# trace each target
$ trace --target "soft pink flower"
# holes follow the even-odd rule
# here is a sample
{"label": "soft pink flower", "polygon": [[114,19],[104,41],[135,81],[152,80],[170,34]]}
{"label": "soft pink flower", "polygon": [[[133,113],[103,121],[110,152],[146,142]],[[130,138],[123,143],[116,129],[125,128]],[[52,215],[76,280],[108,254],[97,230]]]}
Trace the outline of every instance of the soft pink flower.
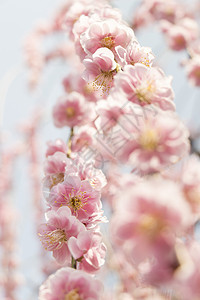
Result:
{"label": "soft pink flower", "polygon": [[179,51],[184,49],[193,41],[198,37],[199,31],[197,23],[192,19],[188,18],[184,18],[180,20],[177,23],[173,24],[167,21],[163,21],[161,24],[162,31],[166,34],[168,43],[170,48],[176,51]]}
{"label": "soft pink flower", "polygon": [[87,54],[84,50],[82,46],[80,41],[80,37],[89,27],[92,23],[98,21],[99,19],[98,15],[94,14],[90,15],[92,16],[88,16],[82,15],[74,25],[73,27],[74,43],[75,49],[77,54],[80,58],[81,61],[85,58]]}
{"label": "soft pink flower", "polygon": [[101,207],[100,196],[100,192],[96,190],[90,185],[89,181],[85,180],[81,181],[80,176],[75,176],[69,175],[71,176],[66,176],[64,182],[57,185],[51,189],[50,198],[49,196],[48,202],[51,206],[55,207],[68,206],[71,210],[74,215],[83,223],[87,224],[88,218],[94,213],[100,211]]}
{"label": "soft pink flower", "polygon": [[125,162],[127,161],[137,170],[139,170],[145,173],[160,171],[167,166],[174,164],[187,154],[189,150],[189,143],[188,138],[189,134],[187,129],[174,113],[170,112],[165,112],[158,109],[157,110],[153,107],[146,108],[139,110],[135,107],[131,114],[122,116],[119,120],[120,125],[123,121],[124,131],[120,139],[124,140],[124,144],[117,154],[120,159]]}
{"label": "soft pink flower", "polygon": [[96,139],[95,138],[96,132],[95,128],[87,125],[83,126],[82,126],[77,133],[75,133],[72,139],[72,151],[76,152],[80,152],[86,148],[91,146],[95,144]]}
{"label": "soft pink flower", "polygon": [[44,164],[44,171],[46,175],[54,174],[59,173],[64,173],[65,171],[66,166],[71,164],[71,160],[67,157],[65,153],[61,152],[56,152],[52,155],[48,156]]}
{"label": "soft pink flower", "polygon": [[83,270],[87,272],[92,273],[98,271],[103,265],[105,261],[106,247],[104,243],[102,243],[102,236],[100,232],[98,231],[87,231],[87,233],[85,232],[81,232],[77,238],[74,237],[70,239],[69,245],[70,253],[71,251],[73,257],[79,261],[78,267]]}
{"label": "soft pink flower", "polygon": [[81,35],[81,44],[86,53],[90,54],[94,54],[98,48],[106,47],[114,52],[114,48],[119,45],[123,47],[124,48],[126,48],[131,41],[135,40],[135,36],[133,31],[127,26],[120,23],[119,23],[113,19],[108,19],[106,20],[92,23],[86,31],[86,32]]}
{"label": "soft pink flower", "polygon": [[[163,254],[166,255],[170,245],[174,245],[176,235],[182,235],[192,224],[192,215],[188,205],[183,196],[178,186],[171,182],[159,179],[159,180],[153,179],[138,184],[129,190],[121,191],[118,196],[118,205],[112,221],[112,227],[111,227],[113,238],[117,244],[124,247],[124,251],[128,254],[133,262],[140,262],[153,255],[156,257]],[[123,196],[126,191],[126,197]]]}
{"label": "soft pink flower", "polygon": [[91,58],[88,58],[84,59],[83,64],[84,64],[86,69],[85,70],[83,74],[84,79],[92,83],[94,89],[102,89],[103,92],[108,92],[111,87],[112,87],[113,83],[113,79],[116,74],[120,69],[119,65],[115,62],[113,52],[107,48],[104,47],[99,49],[93,54]]}
{"label": "soft pink flower", "polygon": [[101,282],[93,277],[84,272],[79,270],[75,270],[71,268],[63,268],[58,270],[55,274],[51,275],[40,288],[39,295],[39,300],[73,300],[71,299],[78,300],[78,299],[85,300],[99,300],[103,292],[103,288]]}
{"label": "soft pink flower", "polygon": [[44,194],[45,198],[48,199],[50,192],[50,191],[53,187],[54,186],[64,181],[64,179],[66,168],[69,169],[69,167],[71,172],[75,172],[75,167],[73,167],[71,160],[62,152],[56,152],[52,155],[48,157],[45,162],[44,167],[45,176],[43,180],[43,184]]}
{"label": "soft pink flower", "polygon": [[80,72],[79,73],[75,73],[71,74],[64,78],[63,83],[64,88],[67,93],[72,93],[70,92],[75,91],[83,95],[88,101],[95,102],[98,100],[98,93],[94,90],[92,86],[81,77]]}
{"label": "soft pink flower", "polygon": [[146,47],[141,47],[139,43],[136,41],[135,41],[130,44],[129,45],[126,49],[120,46],[118,46],[115,48],[116,54],[116,58],[121,67],[123,67],[127,64],[135,65],[137,63],[141,63],[147,66],[148,67],[150,67],[152,64],[154,57],[150,48]]}
{"label": "soft pink flower", "polygon": [[88,180],[91,186],[97,190],[101,191],[100,190],[107,184],[107,181],[105,176],[102,170],[98,169],[94,167],[94,161],[86,163],[81,157],[75,155],[75,156],[73,159],[73,164],[75,164],[77,169],[77,175],[79,176],[81,180]]}
{"label": "soft pink flower", "polygon": [[96,126],[99,131],[101,130],[105,133],[117,124],[119,118],[126,112],[126,108],[127,100],[123,93],[117,93],[114,95],[109,95],[106,100],[101,100],[97,103],[96,108],[97,113],[99,117],[95,123]]}
{"label": "soft pink flower", "polygon": [[142,106],[153,104],[159,107],[164,110],[175,110],[175,106],[173,101],[174,95],[171,85],[171,77],[166,77],[162,70],[158,68],[149,68],[142,64],[138,63],[133,66],[128,65],[124,67],[124,71],[117,74],[115,78],[113,92],[120,92],[120,88],[125,94],[128,100],[134,103],[136,103]]}
{"label": "soft pink flower", "polygon": [[[76,52],[79,56],[82,61],[85,58],[87,54],[84,50],[81,44],[80,40],[80,36],[86,32],[90,25],[96,22],[101,22],[106,19],[114,19],[119,22],[120,20],[121,22],[121,16],[120,12],[116,9],[113,8],[108,5],[103,5],[103,3],[98,2],[98,4],[94,6],[91,14],[91,10],[89,16],[83,15],[80,16],[78,20],[74,23],[73,30],[74,40]],[[101,9],[99,9],[99,5],[102,5]]]}
{"label": "soft pink flower", "polygon": [[167,20],[172,23],[173,23],[178,19],[182,18],[185,14],[185,11],[184,6],[176,1],[172,0],[166,2],[165,0],[156,0],[150,1],[146,0],[146,4],[148,7],[148,9],[156,21],[157,20]]}
{"label": "soft pink flower", "polygon": [[177,25],[170,26],[170,28],[168,29],[162,25],[162,30],[166,33],[168,45],[172,50],[179,51],[185,49],[187,46],[187,42],[189,34],[189,32],[182,27]]}
{"label": "soft pink flower", "polygon": [[80,94],[76,92],[73,92],[59,99],[58,103],[54,106],[53,113],[53,117],[55,126],[58,127],[68,126],[70,127],[83,125],[91,121],[95,118],[95,116],[92,103],[87,102],[83,95]]}
{"label": "soft pink flower", "polygon": [[62,152],[66,154],[68,150],[67,144],[62,140],[60,139],[56,139],[55,141],[51,141],[47,142],[47,145],[48,147],[46,151],[46,157],[53,155],[56,152]]}
{"label": "soft pink flower", "polygon": [[91,8],[92,7],[84,4],[86,3],[81,3],[80,1],[76,1],[76,2],[72,4],[65,16],[64,24],[63,27],[67,29],[70,33],[71,37],[73,37],[72,32],[74,24],[79,20],[80,16],[85,15],[87,16],[89,13]]}
{"label": "soft pink flower", "polygon": [[69,260],[71,256],[69,251],[68,244],[68,240],[73,236],[77,237],[80,232],[86,230],[84,225],[75,217],[71,215],[71,210],[67,207],[60,207],[57,211],[51,210],[46,213],[47,223],[40,225],[38,233],[41,241],[46,251],[53,251],[53,255],[56,260],[59,264],[63,264]]}

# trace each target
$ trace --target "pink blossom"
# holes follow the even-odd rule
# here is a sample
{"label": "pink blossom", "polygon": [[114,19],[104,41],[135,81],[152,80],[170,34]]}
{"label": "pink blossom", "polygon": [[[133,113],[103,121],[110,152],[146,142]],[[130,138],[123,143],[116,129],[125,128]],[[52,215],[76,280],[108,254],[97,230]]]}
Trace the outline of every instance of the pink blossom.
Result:
{"label": "pink blossom", "polygon": [[[159,180],[154,179],[140,183],[127,191],[122,190],[118,197],[118,204],[115,215],[112,220],[112,227],[111,227],[113,238],[117,244],[123,246],[125,251],[129,255],[133,262],[141,261],[153,255],[156,257],[163,254],[166,255],[170,245],[173,246],[175,241],[175,235],[180,235],[192,225],[192,215],[189,207],[177,185],[169,181]],[[124,192],[126,192],[126,197],[124,197]]]}
{"label": "pink blossom", "polygon": [[92,103],[87,102],[83,95],[80,94],[76,92],[73,92],[59,99],[58,103],[54,106],[53,113],[53,117],[55,126],[58,127],[68,126],[70,127],[83,125],[91,121],[95,118],[95,116]]}
{"label": "pink blossom", "polygon": [[71,74],[70,72],[70,75],[64,78],[63,83],[64,88],[67,93],[69,93],[73,91],[75,91],[83,95],[88,101],[95,102],[98,100],[98,94],[89,83],[84,80],[80,75],[80,73],[75,73]]}
{"label": "pink blossom", "polygon": [[95,144],[96,139],[95,138],[96,132],[95,128],[87,125],[83,126],[82,126],[77,133],[74,134],[72,141],[72,151],[77,152],[79,152],[85,149],[86,148],[91,146]]}
{"label": "pink blossom", "polygon": [[141,63],[147,66],[148,67],[150,67],[152,64],[154,57],[150,48],[146,47],[141,47],[139,43],[137,41],[133,41],[125,50],[122,46],[118,46],[115,48],[116,54],[116,58],[119,64],[123,67],[127,64],[135,65],[137,63]]}
{"label": "pink blossom", "polygon": [[121,14],[116,10],[107,5],[107,1],[95,2],[91,0],[83,1],[77,1],[71,5],[71,6],[66,14],[64,22],[64,28],[66,28],[70,33],[72,38],[72,31],[74,34],[74,26],[78,27],[77,24],[79,20],[82,16],[88,16],[89,14],[89,17],[96,21],[98,20],[102,20],[104,18],[111,18],[119,20],[121,20]]}
{"label": "pink blossom", "polygon": [[131,41],[135,40],[135,36],[134,33],[129,27],[117,22],[113,19],[108,19],[106,20],[92,23],[86,31],[86,32],[81,35],[81,44],[86,53],[90,54],[94,54],[98,48],[106,47],[114,52],[114,48],[119,45],[123,47],[124,48],[126,48]]}
{"label": "pink blossom", "polygon": [[119,72],[115,78],[113,93],[118,92],[122,89],[126,96],[129,101],[136,103],[142,106],[153,104],[159,107],[164,110],[175,110],[175,106],[172,100],[173,100],[174,94],[171,85],[171,77],[166,77],[161,69],[157,68],[149,68],[142,64],[138,63],[133,66],[128,65],[124,67],[124,72]]}
{"label": "pink blossom", "polygon": [[94,161],[86,163],[83,159],[80,158],[80,156],[75,156],[73,159],[73,163],[76,165],[77,171],[78,176],[82,179],[80,180],[88,180],[93,188],[100,191],[107,183],[106,177],[102,171],[103,170],[98,169],[94,167]]}
{"label": "pink blossom", "polygon": [[113,79],[115,75],[120,69],[119,65],[115,62],[114,57],[112,51],[104,47],[99,49],[93,54],[91,58],[88,58],[84,59],[83,64],[85,65],[86,69],[83,74],[84,79],[88,81],[92,82],[94,89],[102,89],[103,92],[108,92],[111,87],[113,84]]}
{"label": "pink blossom", "polygon": [[44,195],[47,200],[52,187],[64,181],[65,172],[66,168],[70,168],[71,172],[74,172],[75,170],[72,165],[72,163],[70,159],[62,152],[56,152],[52,155],[48,157],[45,162],[44,167],[45,176],[43,180]]}
{"label": "pink blossom", "polygon": [[100,196],[100,192],[94,189],[87,180],[81,180],[79,176],[75,176],[69,175],[71,176],[66,176],[64,182],[56,185],[52,188],[48,202],[51,206],[55,207],[68,206],[71,210],[74,215],[83,223],[87,223],[88,218],[95,212],[100,211],[101,207]]}
{"label": "pink blossom", "polygon": [[52,155],[47,157],[47,158],[44,165],[44,170],[45,174],[49,174],[47,175],[59,173],[64,173],[65,171],[66,166],[71,164],[71,162],[69,158],[67,157],[65,153],[61,152],[56,152]]}
{"label": "pink blossom", "polygon": [[84,15],[80,16],[79,20],[75,23],[73,27],[74,43],[75,49],[77,54],[80,58],[81,61],[85,58],[87,54],[84,50],[82,46],[80,41],[80,37],[89,27],[92,23],[98,21],[99,19],[98,15],[94,14],[90,15],[92,16],[86,16]]}
{"label": "pink blossom", "polygon": [[[139,170],[145,173],[160,171],[165,167],[176,163],[183,157],[188,154],[189,148],[189,143],[188,138],[189,134],[187,129],[174,113],[161,111],[150,107],[149,110],[145,109],[142,111],[134,108],[132,114],[124,116],[119,121],[120,123],[124,122],[124,135],[120,138],[124,139],[124,145],[117,154],[120,159],[125,162],[127,161],[138,170]],[[130,132],[129,136],[127,136],[127,132]]]}
{"label": "pink blossom", "polygon": [[47,142],[47,146],[48,146],[46,153],[46,157],[53,155],[56,152],[62,152],[66,154],[68,150],[67,145],[64,141],[60,139],[56,139],[54,142],[52,141]]}
{"label": "pink blossom", "polygon": [[67,29],[67,31],[69,31],[72,38],[72,32],[74,24],[79,20],[80,16],[85,15],[87,16],[89,13],[91,8],[92,7],[84,4],[86,3],[82,3],[79,1],[75,1],[77,2],[73,3],[66,14],[65,18],[64,25],[63,27]]}
{"label": "pink blossom", "polygon": [[162,22],[161,25],[163,32],[166,34],[168,42],[170,48],[176,51],[182,50],[186,48],[189,43],[190,43],[198,37],[199,32],[197,23],[192,19],[188,18],[184,18],[180,20],[177,23],[173,24],[167,21]]}
{"label": "pink blossom", "polygon": [[67,207],[60,207],[57,211],[51,210],[46,213],[47,223],[40,225],[38,233],[41,241],[46,251],[53,251],[53,255],[56,260],[59,264],[63,264],[69,260],[71,256],[70,257],[70,252],[68,246],[68,240],[73,236],[77,237],[80,232],[86,230],[84,225],[75,217],[71,215],[71,210]]}
{"label": "pink blossom", "polygon": [[100,232],[98,231],[87,231],[87,233],[85,232],[81,232],[79,236],[77,238],[73,237],[70,239],[69,243],[69,247],[71,254],[72,252],[73,257],[79,261],[78,267],[83,270],[87,272],[92,273],[98,271],[103,265],[105,261],[106,247],[104,243],[102,243],[102,236]]}
{"label": "pink blossom", "polygon": [[187,46],[187,41],[189,36],[189,32],[182,27],[177,25],[172,25],[174,26],[168,25],[171,26],[167,29],[163,23],[162,28],[162,30],[166,33],[168,45],[172,50],[179,51],[185,49]]}
{"label": "pink blossom", "polygon": [[185,15],[184,8],[181,4],[173,0],[167,1],[167,2],[163,0],[156,0],[152,1],[146,1],[146,5],[150,6],[148,8],[150,12],[156,20],[167,20],[172,23],[173,23],[178,19],[182,18]]}
{"label": "pink blossom", "polygon": [[126,110],[127,99],[126,98],[122,93],[115,93],[117,94],[109,95],[106,100],[102,100],[97,103],[96,108],[97,113],[99,117],[95,123],[96,126],[99,132],[101,130],[105,133],[117,124],[118,120],[121,116],[125,114]]}
{"label": "pink blossom", "polygon": [[40,288],[39,295],[39,300],[64,300],[62,299],[69,300],[74,299],[89,300],[99,300],[103,292],[103,288],[101,282],[93,277],[82,271],[69,268],[61,268],[54,274],[50,276]]}

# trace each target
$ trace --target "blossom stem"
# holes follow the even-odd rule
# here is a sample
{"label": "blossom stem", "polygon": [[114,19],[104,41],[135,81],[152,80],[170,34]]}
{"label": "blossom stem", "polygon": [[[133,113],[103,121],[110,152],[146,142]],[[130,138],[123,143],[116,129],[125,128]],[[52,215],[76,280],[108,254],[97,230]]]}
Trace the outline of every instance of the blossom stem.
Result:
{"label": "blossom stem", "polygon": [[68,141],[68,148],[67,157],[70,158],[71,153],[72,139],[73,135],[74,137],[74,129],[75,128],[71,127],[70,135]]}
{"label": "blossom stem", "polygon": [[72,255],[71,266],[72,268],[76,269],[77,267],[77,263],[73,256]]}

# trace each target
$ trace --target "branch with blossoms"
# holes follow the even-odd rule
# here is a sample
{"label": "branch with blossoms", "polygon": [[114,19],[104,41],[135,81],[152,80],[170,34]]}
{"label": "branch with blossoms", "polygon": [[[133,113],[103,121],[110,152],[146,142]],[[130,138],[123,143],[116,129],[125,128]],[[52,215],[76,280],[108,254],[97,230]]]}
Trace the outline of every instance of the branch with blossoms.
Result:
{"label": "branch with blossoms", "polygon": [[199,7],[196,2],[196,6],[192,1],[185,5],[179,0],[172,0],[168,1],[162,0],[152,0],[154,1],[143,0],[141,4],[138,8],[134,13],[134,17],[133,19],[132,26],[135,30],[153,23],[156,23],[161,31],[164,35],[166,39],[169,48],[174,51],[178,52],[185,50],[187,56],[184,61],[181,62],[181,65],[185,67],[186,74],[189,80],[193,86],[200,86],[200,46],[198,18]]}
{"label": "branch with blossoms", "polygon": [[[175,112],[174,95],[171,85],[172,78],[153,65],[154,56],[149,48],[140,46],[133,31],[122,18],[119,10],[113,8],[105,1],[76,0],[67,2],[63,13],[54,18],[62,31],[66,33],[80,60],[77,69],[63,79],[64,95],[59,98],[52,111],[54,125],[59,128],[68,127],[70,131],[67,143],[60,139],[48,143],[44,168],[43,190],[47,208],[45,215],[46,223],[39,225],[38,234],[44,249],[51,253],[61,268],[41,285],[39,293],[39,300],[103,299],[197,299],[200,295],[199,284],[199,244],[194,235],[195,226],[199,219],[200,197],[199,185],[200,179],[200,163],[198,157],[190,156],[189,132]],[[110,261],[106,263],[107,270],[102,271],[105,260],[106,248],[101,231],[100,224],[106,221],[102,207],[102,198],[110,213],[110,240],[105,238],[107,245]],[[101,277],[101,272],[116,272],[119,280],[113,281],[117,288],[103,293],[102,282],[93,275]],[[70,57],[76,55],[72,50]],[[31,67],[36,65],[33,60]]]}

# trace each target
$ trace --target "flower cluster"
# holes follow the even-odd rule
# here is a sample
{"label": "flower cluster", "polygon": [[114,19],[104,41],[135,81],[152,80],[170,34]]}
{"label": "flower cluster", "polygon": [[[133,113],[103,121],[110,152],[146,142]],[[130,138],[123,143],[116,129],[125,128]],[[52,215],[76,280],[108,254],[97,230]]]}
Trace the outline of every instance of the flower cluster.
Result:
{"label": "flower cluster", "polygon": [[[101,201],[101,190],[106,183],[105,177],[101,171],[94,168],[92,164],[86,164],[80,157],[76,156],[68,158],[63,142],[57,139],[54,144],[50,143],[47,152],[47,156],[44,167],[45,173],[44,182],[44,193],[48,207],[49,207],[46,216],[47,223],[43,224],[39,227],[39,235],[44,248],[48,251],[53,251],[53,255],[58,263],[62,264],[69,263],[72,257],[78,261],[80,268],[87,269],[91,272],[97,271],[104,262],[105,250],[105,246],[102,242],[102,238],[97,225],[104,220]],[[93,258],[96,257],[97,261]]]}
{"label": "flower cluster", "polygon": [[[161,30],[166,37],[169,48],[176,51],[186,50],[189,57],[182,63],[185,67],[188,78],[194,86],[200,86],[199,79],[200,78],[199,71],[199,50],[198,52],[199,44],[199,30],[198,21],[196,20],[195,11],[192,7],[189,9],[180,2],[182,1],[174,0],[167,1],[161,0],[154,0],[150,1],[144,0],[141,5],[136,12],[133,23],[133,28],[137,29],[142,26],[146,25],[153,22],[157,22]],[[198,6],[196,9],[198,10]]]}

